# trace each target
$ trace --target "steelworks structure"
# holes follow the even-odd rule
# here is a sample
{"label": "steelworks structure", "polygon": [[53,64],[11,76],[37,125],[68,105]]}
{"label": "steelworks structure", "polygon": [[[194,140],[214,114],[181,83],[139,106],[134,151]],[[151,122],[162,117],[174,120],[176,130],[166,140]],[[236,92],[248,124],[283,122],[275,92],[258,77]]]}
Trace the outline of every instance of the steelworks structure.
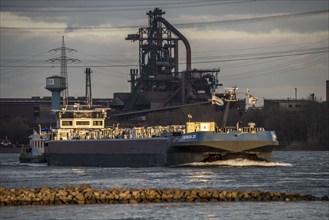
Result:
{"label": "steelworks structure", "polygon": [[[140,110],[147,108],[152,109],[160,109],[170,106],[183,105],[208,101],[211,97],[211,93],[215,90],[218,85],[218,77],[219,69],[200,70],[192,69],[191,52],[191,48],[189,43],[185,36],[172,25],[162,16],[165,12],[157,8],[146,13],[149,18],[149,27],[139,28],[138,34],[129,34],[126,39],[134,42],[139,41],[139,69],[130,69],[130,79],[131,89],[130,94],[114,94],[114,106],[116,109],[120,108],[125,111]],[[179,41],[183,41],[186,52],[186,67],[184,71],[179,71]]]}

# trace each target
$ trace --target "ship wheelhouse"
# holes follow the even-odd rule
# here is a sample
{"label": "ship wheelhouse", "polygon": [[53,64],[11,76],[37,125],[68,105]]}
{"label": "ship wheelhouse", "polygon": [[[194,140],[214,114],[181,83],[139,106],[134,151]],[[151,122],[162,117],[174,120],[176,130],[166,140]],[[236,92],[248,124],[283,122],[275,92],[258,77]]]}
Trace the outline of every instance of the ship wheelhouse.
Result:
{"label": "ship wheelhouse", "polygon": [[105,127],[106,112],[107,108],[97,108],[93,109],[63,109],[56,112],[57,126],[58,128],[63,129],[101,129]]}

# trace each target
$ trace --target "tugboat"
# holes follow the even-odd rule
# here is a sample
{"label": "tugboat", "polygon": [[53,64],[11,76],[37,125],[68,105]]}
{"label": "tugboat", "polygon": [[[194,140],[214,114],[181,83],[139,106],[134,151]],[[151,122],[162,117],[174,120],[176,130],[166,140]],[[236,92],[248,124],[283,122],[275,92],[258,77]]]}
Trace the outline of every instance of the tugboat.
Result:
{"label": "tugboat", "polygon": [[21,150],[19,158],[19,162],[22,163],[45,163],[44,148],[45,142],[46,140],[50,140],[51,138],[52,133],[47,129],[41,129],[41,127],[39,124],[39,134],[38,132],[34,130],[32,135],[29,136],[30,142],[29,140],[29,145],[25,146],[22,147]]}

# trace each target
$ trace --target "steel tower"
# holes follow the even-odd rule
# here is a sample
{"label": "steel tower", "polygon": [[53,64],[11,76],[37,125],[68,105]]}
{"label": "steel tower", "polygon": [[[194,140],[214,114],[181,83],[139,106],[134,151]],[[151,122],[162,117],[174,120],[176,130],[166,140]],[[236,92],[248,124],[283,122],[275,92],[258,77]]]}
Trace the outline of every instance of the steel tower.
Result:
{"label": "steel tower", "polygon": [[62,36],[62,44],[60,48],[56,48],[48,51],[51,52],[56,52],[60,51],[61,53],[60,57],[53,58],[46,61],[47,62],[60,62],[60,74],[64,79],[65,77],[65,87],[66,87],[61,93],[63,101],[63,106],[69,105],[68,104],[68,99],[69,95],[68,86],[68,81],[67,64],[68,62],[72,62],[72,63],[76,62],[80,62],[80,60],[75,58],[69,57],[66,56],[66,52],[78,52],[74,49],[70,49],[72,48],[65,47],[64,36]]}

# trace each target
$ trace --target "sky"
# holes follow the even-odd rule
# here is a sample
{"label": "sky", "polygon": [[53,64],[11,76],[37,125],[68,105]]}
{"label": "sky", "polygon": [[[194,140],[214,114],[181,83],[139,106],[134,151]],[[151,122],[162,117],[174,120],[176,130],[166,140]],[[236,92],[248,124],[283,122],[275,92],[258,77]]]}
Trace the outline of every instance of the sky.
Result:
{"label": "sky", "polygon": [[[164,1],[146,0],[1,0],[0,24],[1,36],[0,98],[29,98],[33,96],[50,96],[50,92],[45,89],[46,77],[60,74],[60,64],[45,61],[61,56],[58,52],[49,52],[49,50],[60,47],[63,35],[66,46],[77,51],[66,54],[69,57],[78,59],[82,62],[68,64],[68,73],[69,95],[77,97],[85,96],[85,68],[90,67],[92,71],[91,78],[93,98],[112,98],[114,92],[129,92],[130,86],[128,82],[130,68],[136,68],[138,64],[138,43],[124,40],[127,35],[137,33],[139,27],[146,27],[148,23],[146,12],[157,7],[166,12],[163,16],[171,23],[189,40],[192,50],[192,68],[201,69],[220,68],[219,78],[224,87],[236,86],[242,91],[250,90],[252,94],[260,99],[268,99],[295,98],[295,88],[297,88],[297,98],[308,98],[312,92],[320,100],[325,101],[325,84],[328,79],[328,52],[329,0],[323,0],[216,0],[169,0]],[[185,68],[185,49],[180,41],[180,72]]]}

